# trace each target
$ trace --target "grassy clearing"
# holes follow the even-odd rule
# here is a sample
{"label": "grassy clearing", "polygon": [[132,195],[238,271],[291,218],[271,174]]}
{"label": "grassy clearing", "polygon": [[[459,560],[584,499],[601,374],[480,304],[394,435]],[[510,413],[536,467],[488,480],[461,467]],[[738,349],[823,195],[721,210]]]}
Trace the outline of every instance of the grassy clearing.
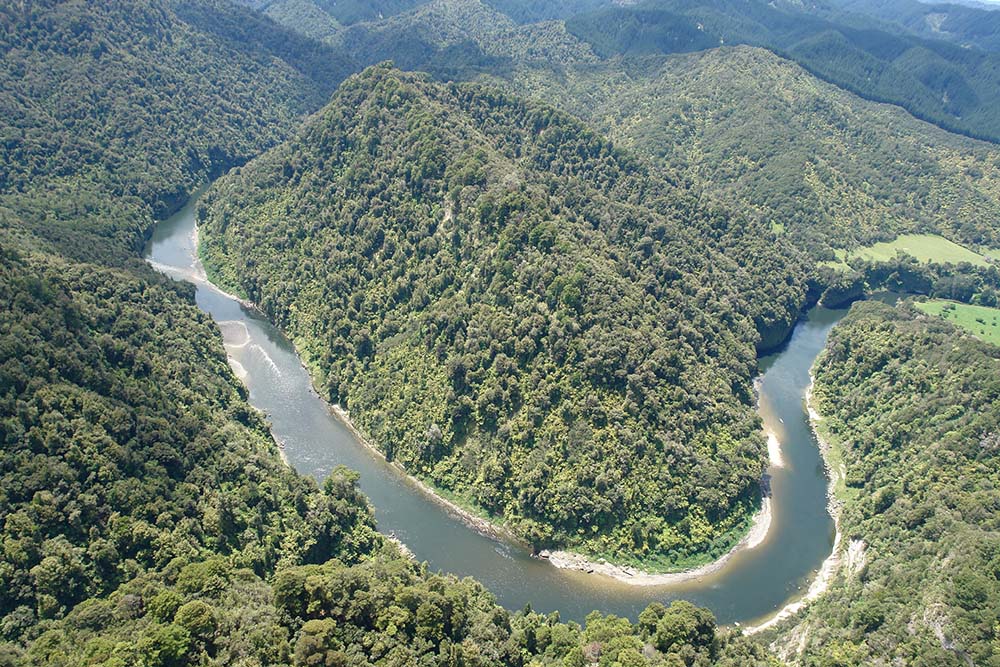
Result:
{"label": "grassy clearing", "polygon": [[848,272],[852,269],[847,262],[848,255],[847,251],[840,249],[835,249],[834,252],[836,259],[820,262],[820,266],[827,266],[835,270],[842,272]]}
{"label": "grassy clearing", "polygon": [[891,242],[883,242],[853,251],[849,256],[878,261],[885,261],[893,259],[899,251],[912,256],[924,263],[954,263],[965,262],[984,267],[988,262],[984,256],[940,236],[923,234],[909,234],[900,236]]}
{"label": "grassy clearing", "polygon": [[978,252],[955,243],[939,235],[923,234],[907,234],[898,237],[890,242],[881,242],[870,246],[859,248],[849,252],[842,249],[835,250],[837,260],[822,261],[823,265],[842,271],[850,270],[848,262],[856,258],[874,261],[890,261],[900,252],[914,257],[920,262],[941,264],[966,262],[978,266],[987,266],[990,260],[1000,263],[1000,249],[985,249]]}
{"label": "grassy clearing", "polygon": [[981,339],[996,345],[1000,346],[1000,309],[996,308],[966,304],[943,300],[932,300],[915,303],[916,307],[928,314],[941,317],[966,330]]}

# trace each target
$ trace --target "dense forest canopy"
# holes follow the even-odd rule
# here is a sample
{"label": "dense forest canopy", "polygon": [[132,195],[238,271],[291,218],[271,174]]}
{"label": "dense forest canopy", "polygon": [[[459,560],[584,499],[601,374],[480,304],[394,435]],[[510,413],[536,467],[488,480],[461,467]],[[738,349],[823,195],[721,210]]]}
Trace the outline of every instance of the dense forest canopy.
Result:
{"label": "dense forest canopy", "polygon": [[[998,12],[955,5],[932,5],[913,0],[881,0],[875,3],[838,2],[809,4],[755,0],[646,0],[629,4],[598,0],[566,0],[530,4],[519,0],[399,0],[366,4],[367,12],[354,11],[355,3],[320,0],[243,0],[291,28],[332,44],[365,43],[356,52],[371,63],[390,58],[404,67],[462,77],[475,70],[499,71],[518,58],[512,54],[497,54],[497,45],[477,39],[501,22],[519,22],[532,38],[528,43],[543,52],[553,38],[565,46],[568,40],[601,57],[682,53],[739,44],[762,47],[795,61],[814,75],[868,99],[900,105],[914,115],[952,131],[993,141],[1000,141],[1000,57],[997,50]],[[472,7],[491,11],[502,20],[483,21],[484,16],[455,24],[468,38],[446,47],[420,26],[419,14],[468,13]],[[547,60],[561,63],[561,52],[548,51]]]}
{"label": "dense forest canopy", "polygon": [[994,4],[971,1],[965,3],[924,2],[920,0],[834,0],[828,4],[818,4],[813,7],[814,12],[833,13],[843,21],[858,24],[870,24],[873,16],[882,21],[885,29],[911,32],[927,38],[950,41],[962,46],[974,46],[986,51],[1000,51],[1000,12]]}
{"label": "dense forest canopy", "polygon": [[390,58],[401,68],[429,70],[439,78],[475,79],[503,87],[516,95],[542,99],[580,117],[620,146],[654,159],[715,205],[737,211],[787,234],[794,245],[820,260],[832,260],[834,249],[850,249],[909,232],[933,232],[970,246],[1000,246],[992,220],[998,208],[997,150],[993,144],[963,138],[921,122],[896,107],[871,102],[819,80],[790,61],[756,47],[722,47],[691,54],[600,59],[588,45],[567,32],[561,21],[520,25],[480,0],[434,0],[389,18],[357,24],[329,39],[369,62]]}
{"label": "dense forest canopy", "polygon": [[920,37],[908,32],[882,29],[870,22],[861,24],[834,16],[821,16],[796,3],[777,3],[760,0],[650,0],[623,6],[613,5],[569,18],[566,23],[569,32],[592,45],[600,56],[690,52],[722,45],[746,44],[763,47],[792,59],[817,76],[869,99],[897,104],[917,116],[954,131],[995,141],[1000,140],[1000,54]]}
{"label": "dense forest canopy", "polygon": [[194,186],[282,139],[302,115],[317,108],[336,84],[353,66],[332,49],[309,41],[262,18],[224,3],[149,2],[97,3],[67,2],[6,3],[0,7],[0,91],[0,115],[5,118],[0,153],[3,174],[0,185],[5,228],[25,228],[64,252],[85,260],[138,249],[151,222],[149,212],[160,215],[179,207]]}
{"label": "dense forest canopy", "polygon": [[796,264],[775,267],[761,282],[726,253],[742,248],[742,221],[703,211],[673,185],[559,112],[476,87],[444,86],[379,65],[343,84],[331,103],[291,141],[221,181],[206,195],[200,217],[205,258],[219,280],[243,292],[292,334],[334,402],[342,403],[389,457],[500,518],[538,546],[574,544],[620,556],[659,554],[678,560],[726,548],[756,505],[763,452],[749,386],[754,372],[755,318],[786,317],[805,297]]}

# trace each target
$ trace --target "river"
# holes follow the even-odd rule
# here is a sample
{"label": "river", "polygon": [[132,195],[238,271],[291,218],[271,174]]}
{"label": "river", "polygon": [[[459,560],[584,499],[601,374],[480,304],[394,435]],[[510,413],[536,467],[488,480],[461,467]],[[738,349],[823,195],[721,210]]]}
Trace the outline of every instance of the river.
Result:
{"label": "river", "polygon": [[197,196],[182,210],[156,227],[145,252],[147,260],[164,273],[196,284],[196,304],[219,324],[233,368],[249,389],[250,402],[267,415],[274,437],[283,447],[288,463],[301,473],[321,479],[340,463],[360,472],[360,487],[372,502],[380,531],[396,536],[433,569],[476,578],[492,591],[503,606],[517,610],[528,604],[540,612],[559,611],[563,620],[581,620],[594,609],[634,618],[651,602],[683,598],[712,609],[720,623],[750,623],[764,619],[802,594],[833,546],[835,526],[827,510],[827,481],[803,402],[811,365],[824,345],[830,329],[846,312],[815,307],[796,327],[788,344],[778,353],[761,359],[760,412],[766,430],[778,437],[782,466],[771,466],[772,518],[767,538],[754,548],[738,552],[717,572],[699,579],[664,587],[636,587],[604,577],[555,568],[516,545],[503,544],[476,533],[417,488],[405,475],[363,446],[316,393],[290,342],[268,320],[208,283],[196,259],[196,230],[193,210]]}

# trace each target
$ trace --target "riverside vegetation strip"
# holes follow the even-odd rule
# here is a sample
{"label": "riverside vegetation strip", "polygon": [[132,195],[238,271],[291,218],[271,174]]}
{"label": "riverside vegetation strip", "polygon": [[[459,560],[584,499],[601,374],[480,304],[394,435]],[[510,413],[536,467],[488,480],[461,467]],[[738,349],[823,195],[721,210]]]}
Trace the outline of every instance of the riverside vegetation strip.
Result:
{"label": "riverside vegetation strip", "polygon": [[[426,490],[410,489],[411,483],[399,484],[399,472],[384,462],[378,463],[331,413],[331,406],[316,395],[306,369],[288,341],[272,328],[208,286],[198,289],[198,305],[213,316],[223,330],[230,359],[245,365],[252,404],[267,413],[274,436],[286,445],[287,460],[301,472],[325,477],[338,460],[361,472],[361,489],[370,495],[382,532],[401,536],[421,557],[430,557],[430,566],[471,575],[489,586],[507,608],[521,608],[528,603],[580,621],[594,608],[621,614],[637,614],[652,597],[665,603],[678,591],[648,590],[566,573],[553,573],[545,562],[528,558],[522,550],[499,547],[462,529],[424,497]],[[826,541],[825,520],[819,530],[790,518],[803,512],[811,519],[819,519],[815,499],[825,508],[825,493],[815,497],[807,488],[824,485],[822,476],[814,474],[815,451],[790,451],[789,465],[803,468],[790,474],[805,481],[806,493],[792,500],[786,492],[789,472],[778,469],[772,482],[773,500],[784,516],[773,539],[758,550],[741,555],[723,572],[702,578],[702,572],[662,577],[671,582],[696,576],[700,581],[683,586],[682,595],[707,606],[724,605],[726,618],[743,620],[765,616],[772,605],[779,605],[788,597],[787,582],[809,576],[807,568],[823,559],[823,548],[813,549]],[[812,449],[801,432],[786,432],[774,411],[773,392],[785,376],[795,384],[821,348],[832,323],[815,322],[813,312],[772,367],[757,381],[761,416],[770,429],[780,431],[793,449]],[[185,212],[154,231],[149,259],[185,269],[192,266],[194,215]],[[796,394],[784,407],[785,420],[799,418]],[[490,524],[476,517],[476,528],[492,528]],[[755,581],[752,592],[745,590],[747,581]],[[800,557],[787,558],[789,551],[802,553]]]}
{"label": "riverside vegetation strip", "polygon": [[999,648],[996,619],[1000,617],[1000,529],[996,492],[1000,435],[1000,348],[963,334],[951,324],[922,314],[907,302],[896,308],[874,302],[858,304],[835,330],[816,368],[815,399],[824,417],[823,433],[840,454],[846,474],[842,488],[841,530],[854,548],[843,556],[849,565],[840,569],[827,593],[796,619],[779,624],[775,634],[782,656],[806,661],[866,664],[888,654],[912,665],[995,664]]}

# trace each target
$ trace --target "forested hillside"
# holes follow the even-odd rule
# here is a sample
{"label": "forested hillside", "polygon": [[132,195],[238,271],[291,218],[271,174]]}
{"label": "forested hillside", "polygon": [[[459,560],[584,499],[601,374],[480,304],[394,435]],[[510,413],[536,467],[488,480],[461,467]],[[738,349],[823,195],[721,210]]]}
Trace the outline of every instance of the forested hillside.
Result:
{"label": "forested hillside", "polygon": [[[213,627],[193,628],[174,616],[183,603],[194,600],[203,584],[220,594],[228,576],[236,576],[251,588],[263,585],[258,578],[278,567],[323,562],[335,554],[350,565],[381,545],[365,502],[354,489],[351,473],[337,472],[322,490],[283,465],[260,417],[245,402],[244,391],[230,373],[215,325],[191,306],[189,290],[147,277],[22,251],[5,250],[0,283],[2,302],[0,374],[3,445],[2,484],[3,549],[0,562],[2,634],[17,644],[41,637],[31,646],[30,664],[78,664],[83,653],[95,664],[115,655],[133,665],[165,642],[192,658],[211,648],[202,641],[215,636],[216,621],[229,629],[218,649],[250,652],[254,635],[286,630],[258,626],[253,611],[215,610],[198,601],[184,607]],[[117,633],[121,624],[140,625],[143,632],[126,648],[105,640],[74,648],[73,637]],[[56,621],[79,605],[76,621],[63,626]],[[180,577],[180,593],[159,593]],[[153,615],[140,623],[148,602]]]}
{"label": "forested hillside", "polygon": [[[356,0],[238,0],[243,4],[259,10],[283,25],[318,39],[336,38],[338,32],[348,26],[364,23],[375,24],[384,19],[390,19],[414,10],[423,11],[427,5],[442,4],[433,0],[368,0],[363,2]],[[610,0],[547,0],[543,2],[532,0],[486,0],[483,4],[517,23],[526,24],[564,19],[581,12],[595,10],[608,4]],[[467,23],[466,29],[475,30],[480,26]]]}
{"label": "forested hillside", "polygon": [[[704,211],[670,183],[563,114],[477,87],[443,86],[380,65],[345,83],[328,106],[291,141],[221,181],[206,195],[200,216],[205,259],[218,280],[245,293],[291,334],[333,402],[340,402],[389,458],[507,523],[536,546],[571,545],[620,557],[645,556],[669,566],[726,550],[756,507],[763,449],[751,394],[757,321],[791,322],[805,292],[795,255],[743,221]],[[752,275],[737,259],[753,267],[752,242],[769,244],[771,268]]]}
{"label": "forested hillside", "polygon": [[965,245],[1000,247],[1000,232],[994,222],[1000,215],[1000,152],[995,145],[957,136],[918,120],[894,106],[869,102],[821,81],[793,63],[764,50],[750,47],[729,47],[670,57],[616,60],[591,66],[520,66],[504,77],[488,77],[491,82],[553,103],[582,117],[617,143],[672,168],[709,201],[741,211],[753,220],[772,225],[817,259],[832,259],[833,248],[849,249],[909,232],[936,232]]}
{"label": "forested hillside", "polygon": [[[351,53],[363,66],[390,60],[403,69],[431,72],[445,80],[466,78],[485,72],[506,72],[517,62],[552,62],[559,63],[592,62],[598,59],[589,46],[568,33],[562,21],[550,20],[520,24],[503,12],[507,9],[514,16],[535,16],[539,13],[515,3],[499,2],[489,3],[478,0],[428,0],[405,12],[343,26],[337,23],[318,6],[306,6],[303,0],[290,0],[286,2],[268,4],[266,11],[274,19],[301,33],[315,37],[338,49]],[[533,5],[546,17],[556,10],[548,4]]]}
{"label": "forested hillside", "polygon": [[[4,120],[0,159],[4,171],[0,187],[6,227],[26,228],[79,259],[105,258],[125,248],[131,253],[140,248],[151,212],[159,216],[181,205],[195,185],[281,140],[302,115],[316,108],[354,65],[332,50],[222,2],[144,2],[134,3],[35,2],[0,6],[0,21],[3,57],[0,63],[0,113]],[[89,240],[90,233],[108,240],[102,243]]]}
{"label": "forested hillside", "polygon": [[480,79],[519,95],[542,99],[582,118],[619,145],[658,161],[716,206],[736,210],[766,227],[770,226],[818,260],[833,260],[833,249],[848,250],[905,233],[932,232],[973,247],[1000,245],[992,220],[1000,211],[998,152],[994,144],[963,138],[918,120],[894,106],[866,101],[763,49],[748,47],[713,48],[694,54],[601,59],[557,21],[520,26],[479,0],[434,0],[387,19],[357,24],[330,41],[370,63],[389,58],[405,69],[431,70],[438,78]]}
{"label": "forested hillside", "polygon": [[858,304],[834,332],[816,368],[815,399],[823,418],[820,428],[844,468],[842,529],[848,545],[840,573],[831,590],[801,617],[781,628],[779,644],[790,658],[797,654],[808,664],[871,664],[896,660],[909,665],[994,665],[1000,652],[1000,511],[995,490],[1000,482],[1000,423],[1000,350],[906,304],[896,309],[879,303]]}
{"label": "forested hillside", "polygon": [[[936,232],[981,251],[976,268],[852,261],[855,271],[832,291],[848,299],[886,281],[945,298],[995,302],[1000,277],[984,246],[997,246],[998,156],[992,145],[949,135],[884,106],[863,102],[767,52],[742,47],[669,58],[661,54],[744,41],[782,51],[827,79],[968,133],[998,137],[996,56],[913,37],[914,24],[869,29],[838,13],[808,14],[790,4],[668,1],[632,6],[593,0],[378,0],[148,0],[99,2],[41,0],[0,3],[0,633],[0,666],[389,665],[775,665],[776,658],[690,603],[652,604],[634,621],[593,613],[582,626],[531,611],[508,612],[476,581],[428,571],[379,534],[354,472],[339,467],[319,483],[285,467],[265,423],[230,370],[218,329],[194,304],[192,287],[159,276],[138,258],[152,224],[183,203],[194,188],[240,164],[208,193],[200,213],[207,259],[216,279],[250,296],[293,337],[327,397],[344,405],[389,458],[539,546],[563,545],[660,570],[700,564],[733,546],[758,505],[765,456],[752,390],[757,354],[782,342],[804,306],[833,278],[814,261],[902,232]],[[1000,649],[1000,549],[996,501],[1000,352],[912,308],[864,304],[837,329],[816,372],[825,433],[844,463],[844,563],[829,595],[765,636],[783,654],[807,664],[994,664]],[[990,43],[990,27],[949,12],[924,24],[956,42]],[[481,78],[508,89],[438,82],[382,64],[341,82],[360,67],[386,58],[448,78]],[[618,57],[632,47],[654,56]]]}
{"label": "forested hillside", "polygon": [[360,56],[367,65],[390,59],[400,68],[435,72],[442,78],[468,76],[478,71],[504,71],[516,62],[571,63],[597,61],[590,47],[568,33],[562,22],[549,21],[520,25],[480,0],[432,0],[414,10],[382,21],[354,25],[340,34],[330,42]]}
{"label": "forested hillside", "polygon": [[904,233],[935,232],[965,245],[995,247],[1000,243],[991,221],[998,209],[997,151],[993,144],[962,138],[920,121],[890,105],[867,102],[762,49],[746,47],[711,49],[697,54],[600,59],[556,22],[519,26],[478,0],[435,0],[385,20],[357,24],[331,41],[371,63],[388,57],[405,68],[430,70],[440,78],[479,78],[515,93],[543,99],[583,118],[615,142],[665,165],[714,205],[737,211],[782,234],[817,260],[834,260],[833,250],[849,250]]}
{"label": "forested hillside", "polygon": [[427,0],[238,0],[240,3],[261,11],[275,19],[290,19],[292,28],[308,30],[311,23],[318,18],[326,25],[346,26],[365,21],[386,18],[411,9],[422,4]]}

